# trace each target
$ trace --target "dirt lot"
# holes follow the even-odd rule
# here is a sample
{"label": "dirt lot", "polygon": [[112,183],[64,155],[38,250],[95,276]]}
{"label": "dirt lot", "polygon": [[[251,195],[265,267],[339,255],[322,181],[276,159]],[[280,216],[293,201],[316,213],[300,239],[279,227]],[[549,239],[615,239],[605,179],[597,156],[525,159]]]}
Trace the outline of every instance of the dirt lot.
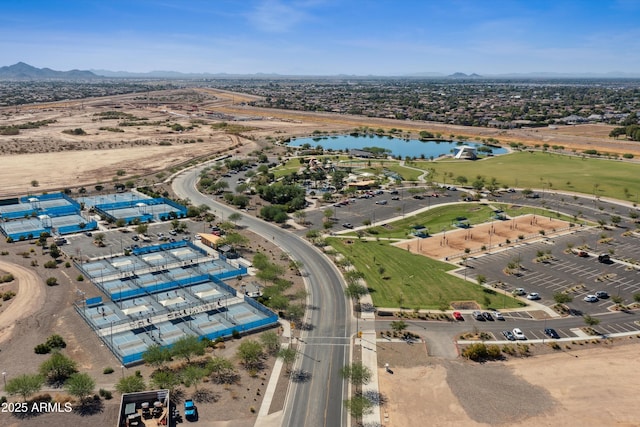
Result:
{"label": "dirt lot", "polygon": [[553,236],[554,232],[565,229],[570,226],[568,222],[556,219],[531,214],[519,216],[509,220],[501,221],[494,221],[477,225],[467,229],[458,229],[424,239],[415,239],[409,242],[400,243],[397,246],[415,253],[419,253],[437,259],[449,258],[463,256],[466,248],[474,252],[481,250],[482,246],[494,248],[499,245],[506,246],[506,239],[514,244],[520,235],[526,238],[531,236],[540,237],[540,230],[544,231],[544,236]]}
{"label": "dirt lot", "polygon": [[[459,360],[446,360],[427,357],[419,346],[409,347],[405,344],[384,344],[378,347],[378,355],[380,392],[385,396],[386,402],[381,411],[385,427],[402,426],[424,426],[427,419],[430,426],[515,426],[524,427],[581,425],[586,426],[637,426],[640,420],[635,406],[637,383],[640,378],[640,346],[634,336],[609,346],[582,350],[566,350],[527,358],[481,364]],[[389,363],[394,374],[385,373],[384,362]]]}

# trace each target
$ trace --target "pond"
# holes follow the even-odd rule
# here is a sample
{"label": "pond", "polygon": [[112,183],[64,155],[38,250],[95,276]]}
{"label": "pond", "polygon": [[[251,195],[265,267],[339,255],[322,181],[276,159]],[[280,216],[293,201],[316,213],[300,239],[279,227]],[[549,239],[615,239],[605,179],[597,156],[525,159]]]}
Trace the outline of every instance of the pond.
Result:
{"label": "pond", "polygon": [[338,151],[353,149],[361,149],[375,147],[386,150],[389,155],[403,158],[407,156],[411,157],[428,159],[456,153],[458,147],[465,145],[480,148],[478,155],[504,154],[508,152],[505,148],[491,147],[476,143],[455,141],[423,141],[411,139],[407,140],[390,136],[368,135],[341,135],[337,136],[323,136],[293,139],[288,145],[301,148],[307,143],[311,149],[320,146],[324,149],[330,149]]}

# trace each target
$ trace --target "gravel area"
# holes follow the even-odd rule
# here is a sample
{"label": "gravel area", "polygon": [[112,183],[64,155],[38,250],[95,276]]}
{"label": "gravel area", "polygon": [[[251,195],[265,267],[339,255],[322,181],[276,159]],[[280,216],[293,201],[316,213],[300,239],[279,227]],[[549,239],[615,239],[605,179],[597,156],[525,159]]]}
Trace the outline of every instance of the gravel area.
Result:
{"label": "gravel area", "polygon": [[529,383],[521,377],[515,376],[511,370],[499,363],[478,364],[473,362],[459,361],[441,361],[442,365],[447,369],[446,381],[469,417],[477,422],[491,424],[510,424],[537,415],[543,407],[545,411],[552,409],[557,404],[550,393],[541,387]]}

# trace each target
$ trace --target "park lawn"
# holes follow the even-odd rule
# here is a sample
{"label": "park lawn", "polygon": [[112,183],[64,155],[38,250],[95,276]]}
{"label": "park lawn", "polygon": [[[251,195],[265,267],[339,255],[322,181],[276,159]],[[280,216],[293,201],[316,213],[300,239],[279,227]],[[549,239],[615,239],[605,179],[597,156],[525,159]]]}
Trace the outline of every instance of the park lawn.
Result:
{"label": "park lawn", "polygon": [[402,166],[398,163],[392,163],[384,166],[389,170],[401,176],[403,181],[417,181],[418,179],[424,172],[422,171]]}
{"label": "park lawn", "polygon": [[278,178],[291,174],[293,172],[297,172],[300,168],[304,166],[301,162],[299,158],[295,157],[288,160],[284,165],[275,167],[269,171],[273,172],[275,177]]}
{"label": "park lawn", "polygon": [[356,269],[364,274],[364,279],[369,289],[375,306],[385,308],[399,307],[414,309],[451,309],[450,303],[454,301],[469,301],[474,300],[485,308],[496,307],[511,308],[520,307],[521,303],[515,299],[498,294],[477,284],[463,280],[447,273],[457,267],[392,246],[387,241],[362,241],[355,239],[348,244],[343,239],[329,238],[327,243],[349,260]]}
{"label": "park lawn", "polygon": [[459,203],[459,204],[440,206],[434,208],[415,215],[409,216],[401,220],[390,222],[384,226],[379,226],[367,228],[366,232],[371,235],[382,238],[386,238],[405,239],[413,230],[412,225],[424,225],[431,234],[456,229],[454,224],[457,217],[465,217],[472,225],[487,222],[492,217],[493,211],[489,206],[477,203]]}
{"label": "park lawn", "polygon": [[640,192],[640,180],[636,179],[640,171],[640,164],[626,161],[599,159],[540,152],[516,152],[509,154],[497,156],[479,161],[413,161],[412,165],[426,170],[432,167],[436,172],[434,181],[452,184],[458,176],[465,176],[470,184],[480,175],[486,179],[495,178],[501,187],[529,188],[549,191],[562,190],[632,201],[637,203]]}

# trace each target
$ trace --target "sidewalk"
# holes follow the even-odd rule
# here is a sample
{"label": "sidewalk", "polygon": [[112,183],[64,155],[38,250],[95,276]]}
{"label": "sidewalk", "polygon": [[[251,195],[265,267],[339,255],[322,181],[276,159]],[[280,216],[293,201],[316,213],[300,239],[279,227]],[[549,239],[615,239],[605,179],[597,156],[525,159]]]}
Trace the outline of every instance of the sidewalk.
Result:
{"label": "sidewalk", "polygon": [[[376,341],[377,339],[375,327],[375,314],[372,312],[361,312],[361,318],[359,324],[359,328],[362,332],[361,338],[357,338],[357,330],[356,333],[355,346],[356,351],[360,347],[362,364],[371,371],[371,381],[361,389],[366,396],[368,393],[374,396],[379,396],[378,369],[377,350]],[[381,425],[381,417],[380,406],[374,404],[372,407],[372,412],[363,416],[363,425]],[[370,294],[366,294],[361,298],[360,303],[373,305]]]}
{"label": "sidewalk", "polygon": [[[264,395],[264,396],[254,427],[278,427],[282,426],[283,418],[283,410],[278,411],[271,414],[269,412],[276,388],[278,382],[281,376],[281,372],[283,367],[283,360],[277,357]],[[281,348],[288,348],[291,340],[291,331],[290,324],[287,320],[280,319],[280,324],[283,330],[282,337],[286,338],[286,342],[281,343]]]}

